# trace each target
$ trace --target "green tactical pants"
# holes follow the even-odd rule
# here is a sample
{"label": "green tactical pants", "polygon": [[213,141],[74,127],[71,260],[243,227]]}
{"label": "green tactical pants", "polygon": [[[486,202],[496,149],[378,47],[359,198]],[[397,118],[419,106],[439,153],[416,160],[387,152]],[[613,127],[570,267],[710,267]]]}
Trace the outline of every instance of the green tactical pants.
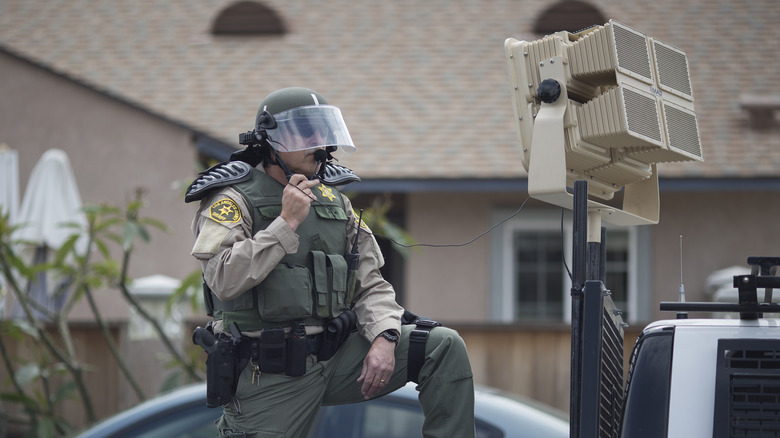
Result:
{"label": "green tactical pants", "polygon": [[[357,380],[361,373],[363,361],[371,345],[355,331],[330,360],[317,363],[315,356],[309,356],[306,375],[298,377],[264,373],[253,381],[253,366],[247,366],[241,374],[236,395],[233,400],[224,406],[224,413],[217,423],[220,438],[298,438],[311,436],[320,406],[353,403],[364,401],[361,391],[361,384]],[[455,331],[445,327],[437,327],[432,330],[426,344],[425,360],[419,375],[419,399],[425,418],[422,432],[424,437],[454,438],[475,436],[474,421],[474,390],[472,374],[464,342]],[[406,384],[409,335],[414,326],[402,326],[402,333],[395,355],[395,369],[389,382],[380,396],[390,393]]]}

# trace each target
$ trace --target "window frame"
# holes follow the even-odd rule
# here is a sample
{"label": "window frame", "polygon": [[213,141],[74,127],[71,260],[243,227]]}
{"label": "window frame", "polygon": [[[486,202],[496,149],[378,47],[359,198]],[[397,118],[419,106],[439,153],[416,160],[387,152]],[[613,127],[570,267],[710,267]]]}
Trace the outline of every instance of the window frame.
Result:
{"label": "window frame", "polygon": [[[533,232],[561,232],[561,208],[549,206],[530,208],[503,223],[496,229],[491,242],[492,250],[491,291],[490,316],[491,320],[504,323],[531,322],[544,322],[540,320],[526,319],[519,319],[515,317],[516,292],[513,287],[513,236],[516,231]],[[607,239],[610,231],[623,229],[628,232],[626,309],[621,309],[627,312],[626,323],[646,320],[651,314],[650,308],[640,297],[650,297],[652,289],[649,270],[652,251],[649,227],[634,226],[630,227],[619,227],[602,220],[602,224],[607,230]],[[563,210],[563,254],[568,267],[572,270],[572,215],[570,210]],[[561,275],[563,276],[562,323],[571,324],[571,280],[561,262]],[[499,222],[512,214],[511,208],[495,208],[493,214],[493,223]]]}

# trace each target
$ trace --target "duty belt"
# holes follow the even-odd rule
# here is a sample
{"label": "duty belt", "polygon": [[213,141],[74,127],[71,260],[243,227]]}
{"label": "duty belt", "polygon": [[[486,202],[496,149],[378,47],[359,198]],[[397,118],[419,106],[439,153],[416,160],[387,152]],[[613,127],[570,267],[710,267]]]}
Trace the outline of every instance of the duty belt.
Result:
{"label": "duty belt", "polygon": [[[259,360],[260,350],[262,343],[261,339],[243,336],[239,348],[239,357],[242,359],[251,359],[255,361]],[[306,356],[313,354],[317,354],[319,351],[322,339],[322,333],[319,334],[306,336]]]}

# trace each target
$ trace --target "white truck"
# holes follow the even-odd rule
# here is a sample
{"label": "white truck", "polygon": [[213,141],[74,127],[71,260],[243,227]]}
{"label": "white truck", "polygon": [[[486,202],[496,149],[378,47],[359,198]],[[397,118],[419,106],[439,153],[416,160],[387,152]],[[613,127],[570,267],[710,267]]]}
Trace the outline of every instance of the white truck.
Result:
{"label": "white truck", "polygon": [[[682,317],[689,311],[732,313],[739,318],[721,319],[678,319],[658,321],[647,326],[638,338],[631,356],[619,436],[635,438],[683,437],[687,438],[766,437],[780,436],[780,320],[764,318],[762,314],[780,312],[780,306],[771,302],[771,289],[780,286],[780,278],[769,274],[773,272],[764,268],[780,265],[780,258],[752,257],[748,260],[756,274],[734,276],[734,287],[739,290],[739,303],[661,303],[661,310],[677,310]],[[758,292],[764,288],[763,302],[758,301]]]}

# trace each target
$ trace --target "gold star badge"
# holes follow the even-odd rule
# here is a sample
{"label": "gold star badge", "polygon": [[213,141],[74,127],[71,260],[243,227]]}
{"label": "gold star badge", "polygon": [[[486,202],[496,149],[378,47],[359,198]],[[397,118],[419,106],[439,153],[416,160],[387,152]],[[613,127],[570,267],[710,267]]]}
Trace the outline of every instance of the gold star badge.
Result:
{"label": "gold star badge", "polygon": [[323,197],[327,198],[331,201],[333,201],[336,197],[333,192],[331,188],[322,184],[318,187],[321,192]]}
{"label": "gold star badge", "polygon": [[220,223],[235,223],[241,221],[241,213],[237,204],[233,200],[225,198],[218,201],[211,205],[209,212],[212,219]]}

